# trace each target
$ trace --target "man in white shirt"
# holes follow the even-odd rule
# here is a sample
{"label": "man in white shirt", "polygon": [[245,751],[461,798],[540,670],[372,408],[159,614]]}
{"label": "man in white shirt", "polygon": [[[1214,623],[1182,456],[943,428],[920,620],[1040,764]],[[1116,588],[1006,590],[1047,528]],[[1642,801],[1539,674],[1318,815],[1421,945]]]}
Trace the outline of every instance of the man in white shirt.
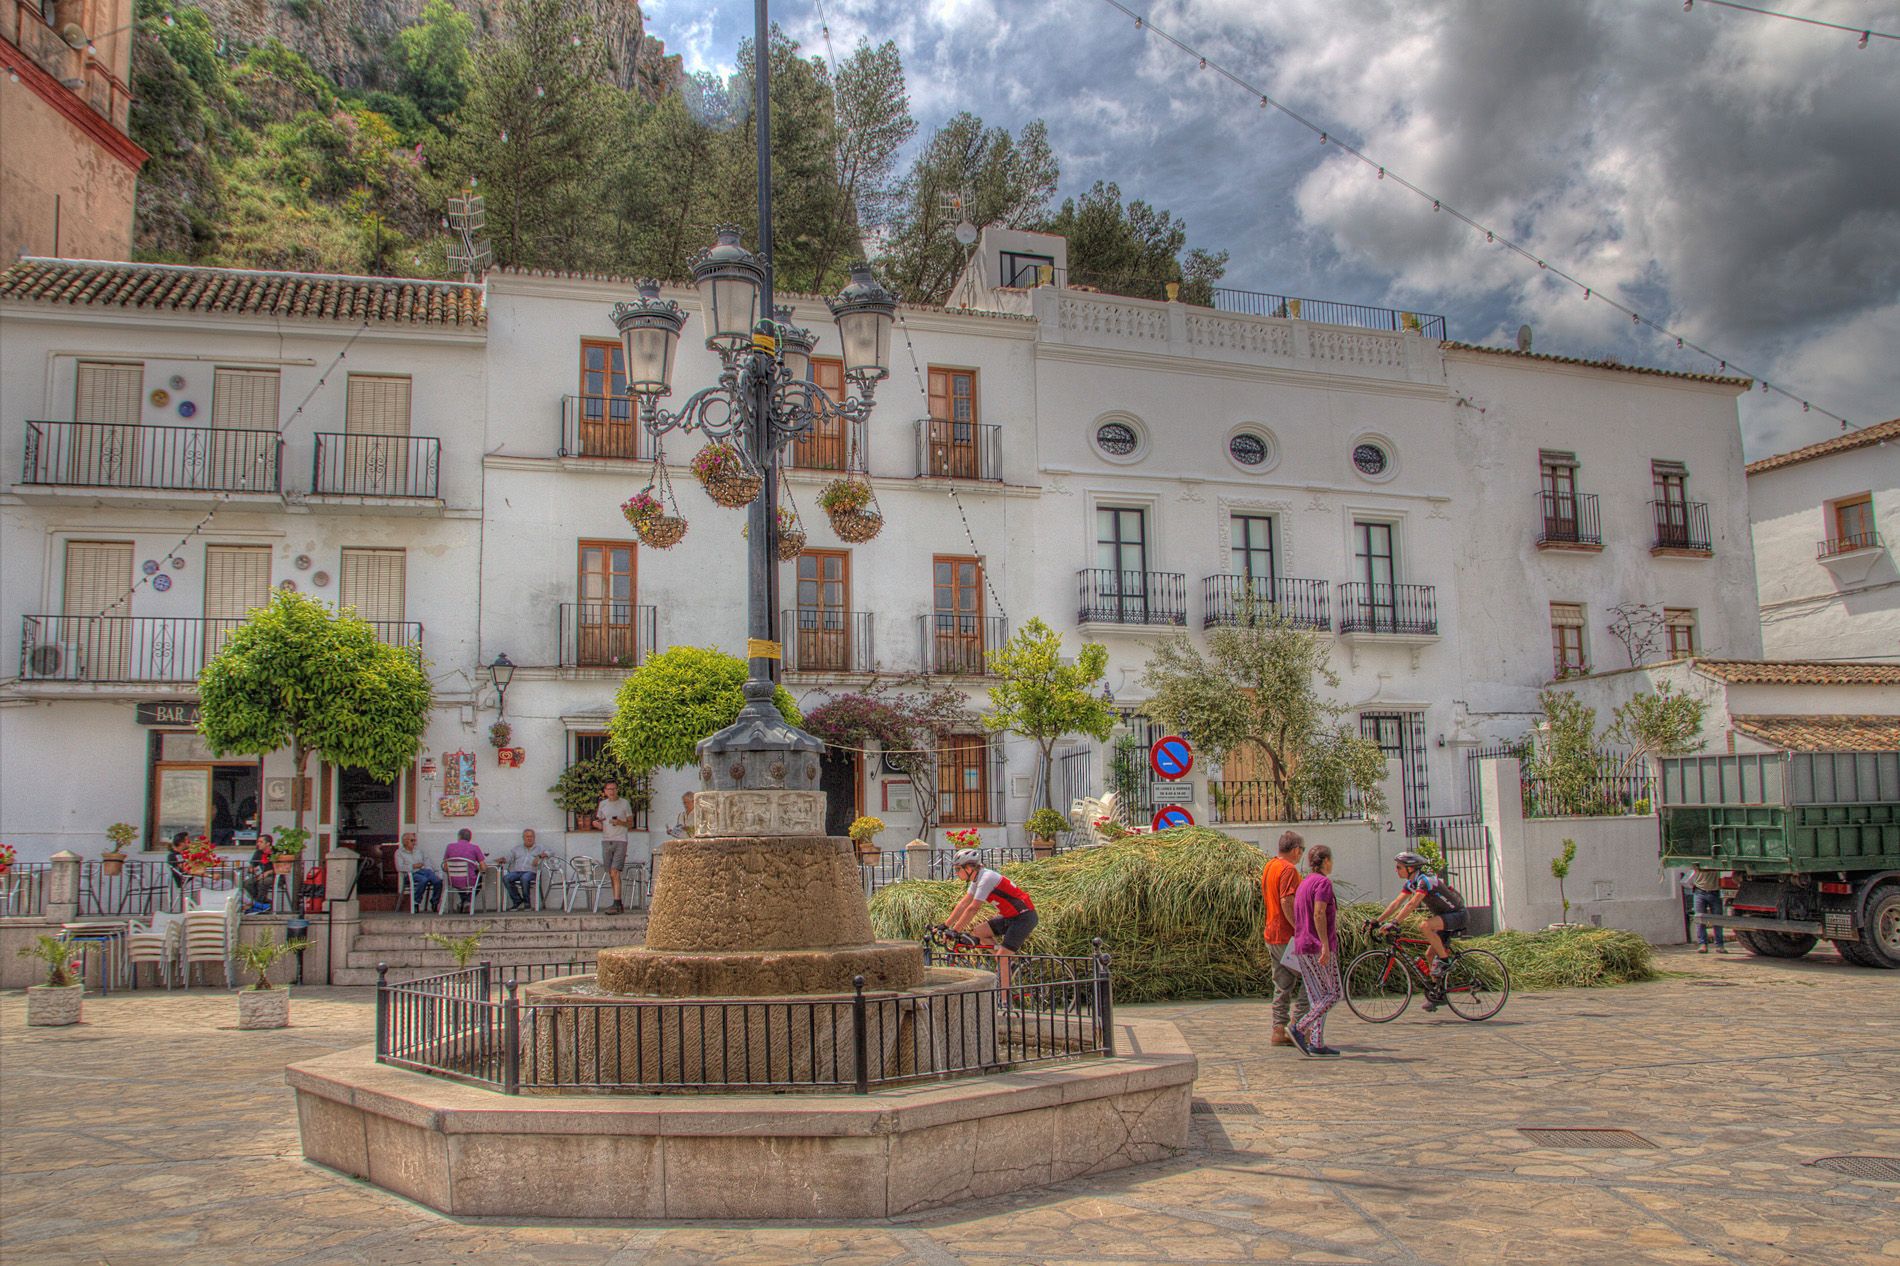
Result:
{"label": "man in white shirt", "polygon": [[432,867],[426,854],[419,849],[416,833],[404,832],[394,856],[395,867],[399,874],[408,874],[413,892],[412,908],[416,911],[431,911],[442,898],[442,880],[438,872]]}
{"label": "man in white shirt", "polygon": [[537,844],[535,830],[523,829],[520,843],[509,850],[501,864],[503,878],[510,897],[510,911],[530,908],[532,892],[537,882],[537,868],[542,857],[553,856],[548,849]]}
{"label": "man in white shirt", "polygon": [[621,797],[617,782],[610,781],[603,785],[602,798],[594,814],[601,828],[602,863],[608,871],[613,897],[608,913],[622,913],[624,909],[622,898],[622,872],[626,866],[630,829],[634,822],[634,814],[629,801]]}

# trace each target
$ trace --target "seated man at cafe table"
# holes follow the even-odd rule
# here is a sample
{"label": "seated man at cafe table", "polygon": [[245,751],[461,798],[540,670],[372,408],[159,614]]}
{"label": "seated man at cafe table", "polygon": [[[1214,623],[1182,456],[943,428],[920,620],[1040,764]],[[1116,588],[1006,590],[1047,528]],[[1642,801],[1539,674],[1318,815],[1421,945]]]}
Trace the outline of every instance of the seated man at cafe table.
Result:
{"label": "seated man at cafe table", "polygon": [[471,864],[466,874],[449,874],[449,886],[461,899],[463,911],[472,913],[474,894],[483,868],[489,864],[482,850],[473,842],[471,829],[465,827],[458,830],[456,839],[444,849],[444,870],[448,870],[447,862],[458,859],[466,860]]}
{"label": "seated man at cafe table", "polygon": [[547,847],[536,844],[536,831],[531,828],[523,830],[520,842],[508,851],[501,862],[500,867],[510,900],[509,907],[511,911],[529,908],[537,881],[537,868],[541,859],[555,856]]}

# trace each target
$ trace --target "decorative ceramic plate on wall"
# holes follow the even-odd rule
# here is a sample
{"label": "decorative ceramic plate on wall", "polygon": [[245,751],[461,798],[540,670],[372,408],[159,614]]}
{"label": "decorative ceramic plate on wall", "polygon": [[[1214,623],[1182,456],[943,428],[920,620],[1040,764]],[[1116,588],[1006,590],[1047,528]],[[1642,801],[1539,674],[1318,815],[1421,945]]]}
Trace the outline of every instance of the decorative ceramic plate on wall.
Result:
{"label": "decorative ceramic plate on wall", "polygon": [[330,575],[325,571],[316,571],[311,578],[312,584],[316,587],[327,587],[330,582]]}
{"label": "decorative ceramic plate on wall", "polygon": [[144,574],[149,576],[157,573],[160,569],[160,564],[157,560],[151,559],[147,559],[141,565],[141,570]]}
{"label": "decorative ceramic plate on wall", "polygon": [[294,593],[298,591],[298,584],[293,580],[288,578],[280,582],[279,588],[287,592]]}
{"label": "decorative ceramic plate on wall", "polygon": [[183,390],[187,385],[187,381],[183,375],[173,375],[169,380],[169,386],[173,391]]}
{"label": "decorative ceramic plate on wall", "polygon": [[171,559],[171,567],[175,570],[183,570],[186,566],[186,559],[182,556],[174,555]]}
{"label": "decorative ceramic plate on wall", "polygon": [[167,390],[161,388],[152,390],[149,397],[150,402],[154,407],[163,408],[169,404],[171,397]]}
{"label": "decorative ceramic plate on wall", "polygon": [[151,585],[154,590],[160,592],[168,591],[172,584],[171,578],[168,574],[160,573],[152,578]]}
{"label": "decorative ceramic plate on wall", "polygon": [[186,400],[180,402],[176,409],[180,416],[188,419],[194,417],[199,407],[192,401]]}
{"label": "decorative ceramic plate on wall", "polygon": [[298,554],[294,560],[294,566],[298,571],[308,570],[312,564],[312,558],[307,554]]}

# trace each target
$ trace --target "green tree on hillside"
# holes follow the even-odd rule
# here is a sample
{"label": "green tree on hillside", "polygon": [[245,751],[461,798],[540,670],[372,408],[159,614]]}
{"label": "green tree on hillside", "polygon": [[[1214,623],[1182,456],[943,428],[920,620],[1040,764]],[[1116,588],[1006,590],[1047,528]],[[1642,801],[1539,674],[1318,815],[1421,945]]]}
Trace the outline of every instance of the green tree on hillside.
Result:
{"label": "green tree on hillside", "polygon": [[441,124],[456,112],[466,96],[474,63],[472,48],[475,37],[474,21],[444,0],[429,0],[415,23],[397,33],[394,55],[400,89],[433,123]]}
{"label": "green tree on hillside", "polygon": [[1184,253],[1187,225],[1167,212],[1136,198],[1124,205],[1118,184],[1098,181],[1083,196],[1065,199],[1058,213],[1042,227],[1067,239],[1069,282],[1090,285],[1122,295],[1160,300],[1166,298],[1166,282],[1181,282],[1181,300],[1211,306],[1213,284],[1224,274],[1228,253],[1211,254],[1198,248]]}
{"label": "green tree on hillside", "polygon": [[909,99],[900,56],[893,40],[875,46],[861,39],[853,53],[838,69],[834,92],[833,184],[812,232],[812,253],[806,276],[780,273],[787,287],[828,292],[843,278],[843,269],[862,252],[862,230],[883,225],[897,206],[897,161],[900,150],[915,134],[917,124],[909,111]]}

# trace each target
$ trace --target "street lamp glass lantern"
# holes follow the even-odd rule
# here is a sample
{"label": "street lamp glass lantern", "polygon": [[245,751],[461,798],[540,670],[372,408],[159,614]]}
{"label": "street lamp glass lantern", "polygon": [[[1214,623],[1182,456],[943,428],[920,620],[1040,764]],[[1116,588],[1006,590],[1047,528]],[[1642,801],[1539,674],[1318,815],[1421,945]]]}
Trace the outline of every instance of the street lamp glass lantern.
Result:
{"label": "street lamp glass lantern", "polygon": [[670,393],[670,378],[684,314],[677,303],[659,298],[659,286],[656,281],[642,280],[638,285],[639,298],[633,302],[616,304],[613,319],[622,336],[628,392],[637,396],[663,396]]}
{"label": "street lamp glass lantern", "polygon": [[775,309],[781,361],[793,381],[801,382],[810,380],[810,365],[812,352],[815,346],[815,337],[811,331],[791,324],[793,313],[790,308],[780,307]]}
{"label": "street lamp glass lantern", "polygon": [[760,298],[764,283],[764,269],[758,257],[739,244],[739,229],[728,225],[717,229],[717,242],[693,261],[693,277],[700,294],[706,328],[706,346],[717,351],[736,352],[752,345],[752,332],[759,315]]}
{"label": "street lamp glass lantern", "polygon": [[874,279],[868,264],[859,261],[851,266],[852,280],[838,296],[827,301],[839,328],[846,376],[855,381],[879,381],[889,376],[891,331],[897,307],[897,297]]}

